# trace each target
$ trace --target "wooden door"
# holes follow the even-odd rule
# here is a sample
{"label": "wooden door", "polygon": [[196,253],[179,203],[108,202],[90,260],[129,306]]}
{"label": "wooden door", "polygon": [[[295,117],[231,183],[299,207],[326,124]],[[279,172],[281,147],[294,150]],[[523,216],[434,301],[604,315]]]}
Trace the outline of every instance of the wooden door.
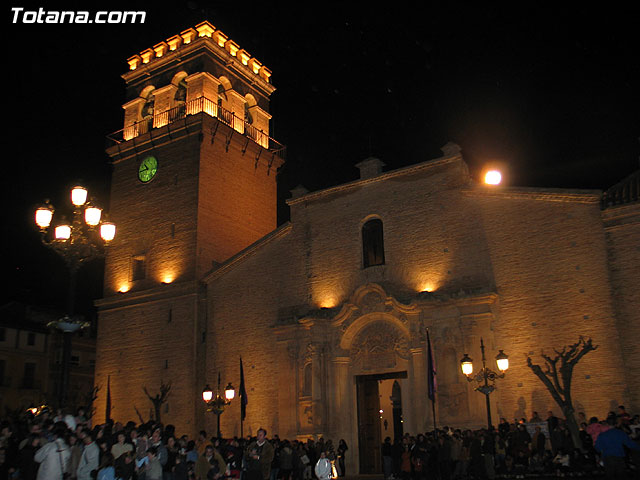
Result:
{"label": "wooden door", "polygon": [[380,407],[378,385],[377,379],[369,376],[357,376],[358,422],[359,454],[360,462],[360,474],[372,474],[381,472],[381,445],[379,411]]}

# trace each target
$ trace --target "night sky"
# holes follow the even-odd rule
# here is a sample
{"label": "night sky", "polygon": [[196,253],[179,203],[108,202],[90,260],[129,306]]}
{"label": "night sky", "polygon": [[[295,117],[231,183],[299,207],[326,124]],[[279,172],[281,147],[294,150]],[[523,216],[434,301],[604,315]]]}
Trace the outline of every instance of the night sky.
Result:
{"label": "night sky", "polygon": [[[110,170],[104,136],[123,127],[124,80],[119,76],[128,69],[125,59],[206,19],[273,71],[272,82],[277,89],[271,98],[272,136],[288,147],[287,162],[280,173],[279,219],[286,222],[288,191],[300,183],[311,191],[357,179],[356,163],[371,155],[382,159],[389,170],[441,156],[440,147],[450,141],[459,144],[474,176],[487,162],[499,162],[506,170],[508,184],[519,186],[606,189],[638,168],[640,127],[640,9],[569,7],[546,7],[538,2],[520,2],[514,7],[473,6],[424,7],[432,2],[394,2],[364,9],[347,8],[340,3],[210,2],[172,2],[163,8],[138,2],[46,2],[45,10],[146,10],[146,24],[62,25],[12,23],[13,13],[6,7],[3,45],[6,116],[3,187],[6,232],[2,237],[4,278],[10,278],[1,300],[62,307],[65,301],[66,276],[61,260],[41,245],[33,221],[33,210],[47,197],[60,210],[70,205],[66,192],[76,182],[83,181],[99,204],[108,205]],[[80,310],[89,312],[92,298],[101,297],[101,264],[99,260],[82,274]],[[14,6],[37,10],[42,4],[20,3]]]}

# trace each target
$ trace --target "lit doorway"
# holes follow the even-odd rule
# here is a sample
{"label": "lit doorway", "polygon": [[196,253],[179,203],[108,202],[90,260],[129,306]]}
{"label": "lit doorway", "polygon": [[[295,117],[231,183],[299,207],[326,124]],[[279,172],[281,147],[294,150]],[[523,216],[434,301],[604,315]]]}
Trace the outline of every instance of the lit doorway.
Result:
{"label": "lit doorway", "polygon": [[407,371],[381,374],[356,376],[358,415],[358,442],[361,474],[370,474],[382,472],[381,457],[381,445],[384,438],[388,436],[392,439],[403,437],[402,399],[401,379],[407,379]]}

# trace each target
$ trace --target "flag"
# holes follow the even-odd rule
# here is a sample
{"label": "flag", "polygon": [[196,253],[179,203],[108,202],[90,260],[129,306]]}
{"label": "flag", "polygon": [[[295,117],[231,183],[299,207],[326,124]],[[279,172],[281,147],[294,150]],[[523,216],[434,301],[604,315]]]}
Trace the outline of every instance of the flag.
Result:
{"label": "flag", "polygon": [[106,405],[105,420],[108,421],[110,420],[111,409],[112,407],[111,402],[110,381],[110,376],[109,374],[108,379],[106,397]]}
{"label": "flag", "polygon": [[428,396],[431,401],[435,403],[435,397],[437,388],[436,377],[436,371],[430,339],[429,332],[427,329],[428,367]]}
{"label": "flag", "polygon": [[240,356],[240,393],[239,391],[241,402],[241,420],[244,421],[246,417],[246,405],[248,404],[248,400],[245,385],[242,358]]}

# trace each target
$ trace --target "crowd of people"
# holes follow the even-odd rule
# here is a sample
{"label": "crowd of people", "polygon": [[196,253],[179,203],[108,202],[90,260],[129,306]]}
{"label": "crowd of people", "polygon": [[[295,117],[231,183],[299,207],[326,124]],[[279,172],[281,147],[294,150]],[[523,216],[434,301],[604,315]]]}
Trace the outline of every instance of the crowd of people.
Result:
{"label": "crowd of people", "polygon": [[126,424],[110,421],[104,424],[92,426],[81,409],[76,416],[59,412],[55,415],[44,409],[36,415],[27,414],[21,419],[5,420],[0,423],[0,479],[35,480],[73,479],[78,480],[212,480],[228,479],[247,480],[328,480],[337,476],[339,470],[344,477],[347,446],[343,439],[335,449],[332,441],[318,440],[298,441],[280,440],[277,435],[268,440],[265,429],[259,429],[254,438],[237,438],[227,439],[208,436],[206,431],[200,431],[196,439],[191,439],[186,435],[178,436],[173,425],[164,425],[151,421],[140,425],[130,422]]}
{"label": "crowd of people", "polygon": [[[327,480],[347,475],[348,445],[342,438],[335,446],[332,440],[282,440],[276,435],[269,439],[264,429],[259,430],[254,438],[211,438],[204,430],[194,439],[176,433],[174,427],[151,421],[143,424],[113,422],[92,426],[80,410],[77,415],[52,414],[45,409],[37,415],[0,423],[0,479],[47,480],[51,479],[104,480],[218,480],[222,479],[255,480]],[[579,448],[565,421],[549,412],[545,421],[534,412],[530,421],[522,419],[510,423],[502,418],[496,429],[464,430],[446,427],[414,436],[406,434],[392,441],[388,436],[381,445],[381,465],[385,480],[438,480],[581,476],[602,475],[616,479],[640,473],[640,418],[631,417],[622,406],[602,420],[580,416]]]}
{"label": "crowd of people", "polygon": [[492,479],[497,478],[584,477],[605,476],[612,479],[640,478],[640,419],[638,415],[631,417],[621,405],[616,412],[610,412],[604,420],[593,417],[587,421],[583,414],[579,414],[578,440],[574,438],[566,421],[549,412],[546,419],[541,419],[536,411],[528,421],[524,417],[510,422],[502,418],[497,428],[473,430],[454,429],[447,427],[415,436],[405,435],[394,442],[387,436],[381,448],[383,470],[385,479],[420,480]]}

